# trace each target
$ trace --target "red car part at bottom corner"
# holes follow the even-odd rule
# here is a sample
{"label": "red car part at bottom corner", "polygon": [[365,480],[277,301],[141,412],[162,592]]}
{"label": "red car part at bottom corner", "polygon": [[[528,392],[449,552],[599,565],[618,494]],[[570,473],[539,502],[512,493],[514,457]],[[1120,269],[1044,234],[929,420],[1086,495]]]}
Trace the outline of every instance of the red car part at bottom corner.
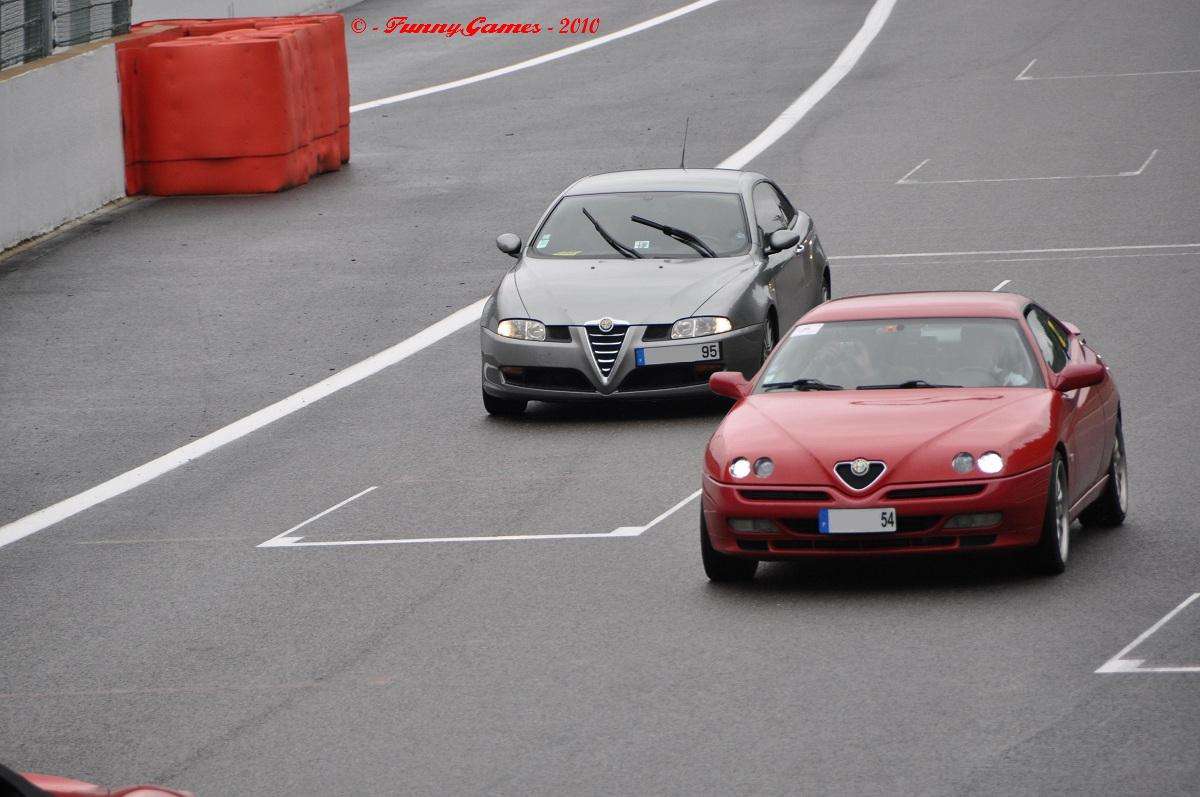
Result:
{"label": "red car part at bottom corner", "polygon": [[113,789],[66,777],[34,773],[19,773],[0,765],[0,795],[18,797],[194,797],[191,792],[175,790],[159,786],[137,785]]}

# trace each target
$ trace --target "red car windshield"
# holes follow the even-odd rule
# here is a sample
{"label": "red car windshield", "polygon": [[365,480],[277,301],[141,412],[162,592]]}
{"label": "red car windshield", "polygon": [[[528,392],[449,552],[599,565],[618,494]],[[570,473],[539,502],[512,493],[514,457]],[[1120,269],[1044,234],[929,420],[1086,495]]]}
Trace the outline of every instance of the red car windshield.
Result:
{"label": "red car windshield", "polygon": [[954,387],[1044,387],[1043,378],[1017,320],[990,318],[906,318],[845,321],[807,324],[796,326],[778,346],[769,360],[756,392],[790,389],[812,390]]}

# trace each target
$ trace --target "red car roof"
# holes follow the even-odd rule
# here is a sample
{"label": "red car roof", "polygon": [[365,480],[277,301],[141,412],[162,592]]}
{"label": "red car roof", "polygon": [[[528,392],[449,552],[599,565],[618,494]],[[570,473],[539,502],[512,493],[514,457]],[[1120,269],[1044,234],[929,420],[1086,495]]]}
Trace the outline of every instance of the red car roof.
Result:
{"label": "red car roof", "polygon": [[803,317],[804,323],[881,318],[950,317],[992,317],[1019,318],[1031,300],[1013,293],[982,291],[946,291],[879,294],[846,297],[830,301],[816,307]]}

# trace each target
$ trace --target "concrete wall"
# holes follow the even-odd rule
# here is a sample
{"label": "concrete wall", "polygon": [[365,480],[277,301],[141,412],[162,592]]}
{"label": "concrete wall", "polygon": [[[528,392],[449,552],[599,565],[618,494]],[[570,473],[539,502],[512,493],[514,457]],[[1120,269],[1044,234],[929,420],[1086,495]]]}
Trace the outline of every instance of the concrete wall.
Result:
{"label": "concrete wall", "polygon": [[123,139],[114,45],[107,44],[82,48],[0,74],[0,205],[0,250],[45,232],[125,195]]}
{"label": "concrete wall", "polygon": [[361,0],[247,0],[133,0],[132,21],[136,22],[155,19],[182,18],[215,18],[249,16],[264,16],[298,14],[313,11],[340,10]]}

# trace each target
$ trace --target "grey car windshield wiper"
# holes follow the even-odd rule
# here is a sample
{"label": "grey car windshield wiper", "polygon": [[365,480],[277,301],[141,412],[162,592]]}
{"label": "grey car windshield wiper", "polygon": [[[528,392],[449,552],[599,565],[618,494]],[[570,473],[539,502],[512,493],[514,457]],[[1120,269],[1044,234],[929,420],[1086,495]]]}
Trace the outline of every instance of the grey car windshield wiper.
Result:
{"label": "grey car windshield wiper", "polygon": [[631,215],[631,221],[659,230],[668,236],[687,245],[705,257],[717,257],[716,253],[698,237],[688,231],[662,224],[637,215]]}
{"label": "grey car windshield wiper", "polygon": [[591,213],[586,208],[580,207],[583,213],[593,225],[601,237],[615,250],[627,258],[636,259],[641,259],[642,256],[634,250],[613,238],[601,225]]}
{"label": "grey car windshield wiper", "polygon": [[962,387],[961,385],[939,384],[934,384],[922,379],[913,379],[904,382],[889,384],[863,385],[858,386],[858,390],[899,389],[932,388],[951,388]]}
{"label": "grey car windshield wiper", "polygon": [[791,381],[769,382],[762,385],[763,390],[781,389],[785,388],[802,391],[831,391],[844,390],[843,386],[824,383],[820,380],[808,378],[800,378]]}

